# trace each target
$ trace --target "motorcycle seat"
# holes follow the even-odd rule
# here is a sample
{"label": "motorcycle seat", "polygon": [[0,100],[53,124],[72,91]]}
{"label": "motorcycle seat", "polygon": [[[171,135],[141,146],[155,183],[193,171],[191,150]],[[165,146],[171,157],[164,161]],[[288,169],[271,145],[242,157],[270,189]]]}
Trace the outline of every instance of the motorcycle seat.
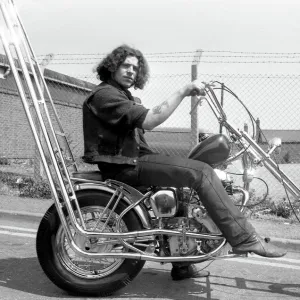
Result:
{"label": "motorcycle seat", "polygon": [[99,181],[103,181],[103,177],[100,171],[85,171],[81,172],[76,172],[72,173],[72,178],[75,178],[88,180]]}
{"label": "motorcycle seat", "polygon": [[[77,179],[82,179],[96,181],[103,181],[104,179],[101,173],[101,171],[85,171],[81,172],[76,172],[72,173],[72,178],[76,180]],[[148,187],[144,186],[132,186],[136,189],[143,193],[147,192]]]}

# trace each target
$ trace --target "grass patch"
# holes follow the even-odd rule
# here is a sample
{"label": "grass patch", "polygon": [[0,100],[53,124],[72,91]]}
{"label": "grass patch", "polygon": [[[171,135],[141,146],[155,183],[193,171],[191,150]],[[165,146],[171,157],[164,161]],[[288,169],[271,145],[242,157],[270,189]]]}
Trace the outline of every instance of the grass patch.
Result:
{"label": "grass patch", "polygon": [[0,165],[9,165],[9,160],[5,157],[0,157]]}
{"label": "grass patch", "polygon": [[247,206],[245,213],[250,216],[258,217],[262,217],[267,216],[275,218],[280,218],[292,220],[296,218],[295,213],[300,219],[300,203],[295,201],[288,202],[288,199],[284,198],[280,201],[275,201],[270,197],[264,197],[266,196],[258,197],[255,195],[255,191],[253,188],[250,192],[250,199]]}
{"label": "grass patch", "polygon": [[[15,172],[4,171],[0,171],[0,194],[23,197],[48,199],[52,198],[50,187],[48,182],[44,180],[35,181],[32,176],[21,174],[17,170],[22,171],[19,167]],[[248,203],[248,206],[244,212],[246,216],[251,218],[272,219],[277,219],[282,218],[291,221],[296,220],[294,212],[300,217],[300,202],[292,201],[292,208],[286,197],[279,201],[274,202],[271,197],[257,197],[255,189],[250,190],[250,199]],[[82,164],[80,169],[86,171],[93,169],[88,165]]]}
{"label": "grass patch", "polygon": [[0,171],[0,181],[2,184],[1,192],[6,194],[7,192],[11,195],[17,195],[21,197],[37,198],[50,199],[51,197],[51,191],[48,182],[42,180],[36,181],[31,177],[9,172],[4,172]]}

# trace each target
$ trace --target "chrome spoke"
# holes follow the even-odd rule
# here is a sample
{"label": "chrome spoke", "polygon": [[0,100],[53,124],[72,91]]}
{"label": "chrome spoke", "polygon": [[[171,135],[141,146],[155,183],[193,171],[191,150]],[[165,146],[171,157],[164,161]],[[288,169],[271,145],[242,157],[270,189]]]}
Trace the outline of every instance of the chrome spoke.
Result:
{"label": "chrome spoke", "polygon": [[[56,245],[59,259],[61,262],[70,272],[79,277],[90,278],[99,278],[107,276],[120,267],[124,260],[124,259],[109,258],[95,259],[89,259],[76,255],[68,243],[68,242],[63,229],[60,225],[56,238]],[[111,211],[109,210],[103,215],[101,220],[99,222],[99,218],[102,214],[104,207],[96,206],[89,206],[81,208],[81,211],[87,230],[94,228],[95,224],[99,223],[95,231],[112,232],[116,232],[115,225],[119,216],[114,211],[111,215],[111,221],[103,228],[102,228],[107,218]],[[75,241],[77,241],[80,246],[86,249],[86,245],[90,247],[89,251],[94,252],[110,252],[121,253],[125,251],[124,246],[119,244],[115,245],[107,243],[102,244],[102,242],[109,239],[100,239],[93,241],[76,236],[75,230],[74,230],[69,221],[70,230]],[[129,230],[123,220],[120,227],[122,232],[126,232]]]}

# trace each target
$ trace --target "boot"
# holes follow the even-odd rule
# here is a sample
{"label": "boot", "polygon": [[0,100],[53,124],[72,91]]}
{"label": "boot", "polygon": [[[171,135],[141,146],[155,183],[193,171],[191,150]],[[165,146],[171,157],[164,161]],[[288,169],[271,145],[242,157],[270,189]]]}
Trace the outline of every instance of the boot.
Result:
{"label": "boot", "polygon": [[284,256],[287,252],[287,251],[280,249],[271,243],[269,238],[264,239],[259,236],[255,235],[252,235],[249,239],[242,243],[232,248],[233,252],[233,253],[240,254],[245,254],[249,252],[251,253],[252,252],[260,256],[267,257],[280,257]]}
{"label": "boot", "polygon": [[190,278],[196,278],[207,277],[210,275],[209,271],[198,269],[197,268],[195,265],[192,264],[183,266],[173,265],[171,272],[171,276],[173,280],[177,281]]}

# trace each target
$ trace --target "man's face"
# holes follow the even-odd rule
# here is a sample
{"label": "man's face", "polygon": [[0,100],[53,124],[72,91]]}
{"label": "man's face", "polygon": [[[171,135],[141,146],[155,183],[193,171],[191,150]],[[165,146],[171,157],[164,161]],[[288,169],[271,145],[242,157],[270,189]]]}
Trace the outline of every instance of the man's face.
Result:
{"label": "man's face", "polygon": [[138,64],[138,59],[134,56],[127,56],[127,57],[124,62],[120,65],[116,72],[112,76],[115,81],[121,86],[126,89],[130,88],[133,84],[135,80],[138,73],[139,63]]}

